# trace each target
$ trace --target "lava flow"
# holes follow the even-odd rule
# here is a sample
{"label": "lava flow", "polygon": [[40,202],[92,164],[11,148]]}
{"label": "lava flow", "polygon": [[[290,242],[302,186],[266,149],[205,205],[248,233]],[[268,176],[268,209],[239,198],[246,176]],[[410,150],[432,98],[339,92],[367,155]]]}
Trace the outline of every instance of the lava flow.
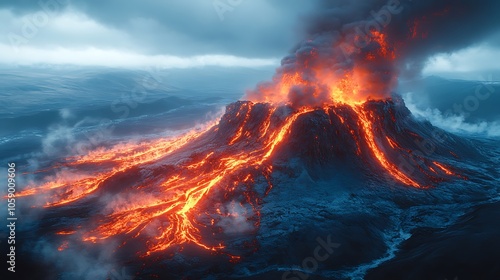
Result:
{"label": "lava flow", "polygon": [[[387,42],[386,34],[372,29],[364,48],[355,48],[355,42],[360,36],[348,30],[326,43],[315,43],[314,38],[304,42],[293,55],[284,59],[272,82],[262,84],[247,95],[248,101],[231,104],[217,123],[181,136],[97,149],[86,154],[67,158],[52,168],[41,171],[43,184],[35,184],[17,195],[22,196],[34,196],[46,208],[63,207],[74,208],[92,204],[97,209],[85,223],[58,230],[58,235],[75,236],[86,242],[100,243],[109,239],[122,238],[122,247],[134,240],[147,243],[147,249],[140,254],[147,255],[187,244],[194,244],[209,251],[220,252],[224,249],[222,220],[240,215],[254,230],[258,229],[260,216],[259,209],[262,199],[273,187],[273,172],[277,157],[284,161],[308,156],[305,161],[314,161],[316,157],[330,159],[347,154],[347,159],[361,167],[360,172],[376,174],[383,172],[397,184],[418,188],[426,188],[455,174],[451,169],[428,156],[412,153],[417,149],[414,141],[420,134],[408,125],[411,118],[403,104],[400,109],[388,95],[396,82],[395,61],[399,53]],[[420,162],[410,170],[401,168],[401,159],[405,162]],[[291,152],[284,152],[299,138],[304,140]],[[313,146],[317,152],[308,154],[301,152]],[[259,192],[255,186],[266,184],[265,192]],[[238,211],[224,205],[238,204]],[[72,244],[65,243],[59,249],[64,250]],[[303,129],[317,125],[317,131]]]}
{"label": "lava flow", "polygon": [[[245,219],[257,230],[259,223],[259,207],[263,196],[272,189],[273,158],[282,156],[280,150],[291,142],[290,135],[300,122],[307,121],[316,113],[327,114],[331,120],[326,129],[345,129],[344,133],[357,148],[351,153],[363,160],[363,155],[371,155],[371,161],[379,165],[373,169],[384,169],[396,182],[417,188],[426,187],[416,171],[414,178],[400,170],[384,152],[388,149],[407,155],[403,147],[386,135],[382,139],[380,123],[386,116],[378,116],[369,108],[370,104],[390,105],[392,101],[369,102],[354,105],[342,104],[331,105],[323,108],[294,108],[286,105],[277,107],[268,103],[239,102],[228,106],[226,114],[215,124],[204,131],[189,133],[184,136],[126,145],[119,145],[109,149],[98,149],[82,156],[68,158],[59,166],[64,166],[64,171],[45,177],[46,182],[38,187],[33,187],[21,192],[18,196],[33,196],[46,198],[45,207],[59,207],[75,205],[79,202],[107,205],[108,198],[113,206],[104,207],[95,227],[83,225],[58,232],[59,235],[78,235],[84,241],[97,243],[113,237],[124,236],[141,239],[145,238],[148,245],[145,255],[164,250],[176,245],[191,243],[211,251],[220,251],[225,245],[206,236],[214,235],[222,229],[217,225],[225,217],[238,214],[222,207],[225,203],[236,202],[246,211]],[[430,178],[442,178],[453,174],[449,168],[434,161],[427,169],[436,175]],[[260,195],[253,187],[262,177],[267,185],[265,193]],[[326,145],[343,143],[333,138]],[[124,198],[117,203],[112,195]],[[69,246],[66,242],[61,250]]]}

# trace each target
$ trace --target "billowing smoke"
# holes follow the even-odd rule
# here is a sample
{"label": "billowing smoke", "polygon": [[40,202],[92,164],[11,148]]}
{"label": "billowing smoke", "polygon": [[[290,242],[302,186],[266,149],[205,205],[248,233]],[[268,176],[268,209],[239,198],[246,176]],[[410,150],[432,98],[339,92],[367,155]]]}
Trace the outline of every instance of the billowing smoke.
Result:
{"label": "billowing smoke", "polygon": [[399,74],[412,75],[420,73],[428,58],[437,53],[449,52],[466,47],[477,42],[497,29],[500,25],[498,14],[500,10],[500,2],[491,0],[485,1],[463,0],[381,0],[361,1],[340,0],[336,1],[321,1],[320,11],[305,20],[309,23],[306,38],[293,49],[290,55],[284,58],[272,81],[262,84],[246,95],[250,100],[280,103],[288,102],[296,107],[309,106],[320,106],[334,102],[343,102],[350,103],[389,97],[396,84]]}

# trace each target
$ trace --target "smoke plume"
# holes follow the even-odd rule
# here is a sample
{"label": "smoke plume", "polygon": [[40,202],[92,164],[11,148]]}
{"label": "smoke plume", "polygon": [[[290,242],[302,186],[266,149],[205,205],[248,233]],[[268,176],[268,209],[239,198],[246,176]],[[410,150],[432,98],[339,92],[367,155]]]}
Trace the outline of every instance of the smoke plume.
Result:
{"label": "smoke plume", "polygon": [[295,107],[311,106],[316,107],[335,102],[356,103],[371,99],[380,99],[390,97],[400,75],[412,75],[419,74],[430,56],[439,53],[450,52],[461,49],[477,42],[497,29],[500,25],[497,15],[500,10],[500,2],[491,0],[487,1],[459,0],[426,0],[422,1],[402,0],[388,0],[354,1],[321,1],[319,12],[309,16],[305,21],[310,23],[306,29],[306,38],[295,47],[282,61],[272,81],[260,84],[255,90],[247,93],[249,100],[278,103],[289,103]]}

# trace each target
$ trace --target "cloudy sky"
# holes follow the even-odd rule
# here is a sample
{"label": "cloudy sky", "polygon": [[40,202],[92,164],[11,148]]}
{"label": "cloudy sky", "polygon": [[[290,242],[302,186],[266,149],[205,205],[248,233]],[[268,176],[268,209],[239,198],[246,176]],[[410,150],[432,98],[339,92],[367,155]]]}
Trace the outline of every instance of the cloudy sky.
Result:
{"label": "cloudy sky", "polygon": [[213,1],[199,0],[188,1],[182,0],[165,1],[155,0],[108,0],[104,1],[62,0],[44,0],[40,2],[27,0],[1,0],[0,5],[1,32],[0,51],[0,63],[16,64],[47,63],[61,64],[65,63],[90,65],[119,66],[135,66],[145,64],[161,64],[181,67],[185,67],[209,64],[254,66],[263,65],[276,65],[299,38],[300,16],[312,8],[313,4],[297,5],[298,1],[272,1],[254,0],[250,1],[228,0]]}
{"label": "cloudy sky", "polygon": [[[263,66],[276,66],[292,47],[304,37],[305,19],[319,7],[319,1],[216,0],[125,0],[86,0],[1,0],[0,5],[0,64],[8,65],[55,64],[91,65],[130,68],[154,65],[169,68],[182,68],[209,65],[254,67]],[[423,73],[434,74],[453,72],[466,73],[472,72],[481,73],[498,69],[500,33],[452,54],[440,54],[430,59]]]}

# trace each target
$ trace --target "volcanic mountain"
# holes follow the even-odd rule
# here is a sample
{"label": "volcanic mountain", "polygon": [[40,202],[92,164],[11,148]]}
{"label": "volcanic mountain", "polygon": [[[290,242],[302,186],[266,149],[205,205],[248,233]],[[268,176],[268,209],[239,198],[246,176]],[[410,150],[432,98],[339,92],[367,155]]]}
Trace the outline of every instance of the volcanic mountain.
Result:
{"label": "volcanic mountain", "polygon": [[[229,105],[217,128],[215,143],[225,142],[239,150],[255,151],[263,148],[268,143],[273,143],[272,152],[266,154],[274,166],[278,162],[287,162],[295,158],[300,159],[312,174],[331,173],[328,169],[340,163],[363,170],[365,174],[379,174],[380,178],[412,187],[425,188],[448,178],[458,177],[449,168],[438,162],[439,157],[457,157],[467,144],[458,138],[432,126],[428,123],[415,121],[401,99],[397,98],[393,99],[369,101],[359,105],[337,104],[320,108],[311,108],[298,111],[289,106],[274,107],[264,103],[240,102]],[[280,131],[277,140],[266,139],[268,129]]]}
{"label": "volcanic mountain", "polygon": [[[335,269],[357,265],[379,258],[395,249],[380,240],[386,240],[385,228],[391,228],[398,236],[388,236],[393,245],[405,237],[401,229],[410,230],[417,224],[429,225],[427,209],[406,220],[390,221],[389,217],[409,205],[419,204],[412,197],[422,196],[453,180],[464,182],[472,172],[456,163],[479,161],[483,155],[469,142],[414,118],[397,95],[392,95],[401,72],[409,72],[422,65],[423,57],[439,46],[439,52],[452,49],[441,37],[457,30],[455,22],[465,16],[473,17],[487,8],[468,0],[448,1],[410,1],[401,7],[396,0],[383,5],[374,20],[362,20],[339,9],[325,13],[311,29],[311,34],[284,59],[271,81],[260,84],[238,101],[227,106],[224,115],[201,129],[194,129],[182,135],[107,145],[59,160],[47,168],[37,171],[31,185],[17,194],[21,197],[32,197],[32,207],[46,207],[38,233],[57,245],[59,252],[93,252],[92,257],[104,251],[115,252],[124,263],[132,262],[135,270],[140,271],[146,263],[157,265],[168,258],[168,267],[174,267],[178,277],[204,274],[192,270],[191,262],[183,254],[198,257],[206,253],[220,257],[210,270],[225,271],[228,263],[237,263],[260,253],[259,241],[276,243],[267,246],[280,257],[254,261],[256,273],[271,264],[277,266],[273,273],[288,269],[289,261],[276,248],[292,250],[298,228],[307,226],[307,220],[298,225],[292,223],[294,218],[280,219],[291,212],[307,218],[303,213],[318,204],[324,208],[313,211],[314,227],[325,221],[336,221],[344,231],[338,231],[337,238],[343,237],[344,248],[348,248],[343,259],[331,267]],[[349,184],[379,192],[372,203],[383,217],[374,222],[369,216],[337,215],[343,209],[327,209],[333,200],[322,200],[324,194]],[[308,207],[294,204],[288,193],[302,195],[312,193]],[[393,190],[403,190],[403,200],[381,199]],[[377,241],[366,252],[358,253],[365,239]],[[360,203],[354,194],[344,200],[343,208]],[[421,200],[434,207],[446,205],[431,194],[433,201]],[[370,197],[363,197],[360,210],[369,209],[365,203]],[[278,203],[291,204],[293,209],[275,207]],[[456,38],[466,38],[462,32],[470,33],[472,29],[464,29]],[[380,14],[390,23],[380,24]],[[239,271],[248,272],[253,267],[244,267]],[[291,256],[307,257],[292,251]],[[340,177],[341,184],[331,183]],[[281,237],[292,238],[284,242]]]}
{"label": "volcanic mountain", "polygon": [[[367,69],[362,67],[338,72],[330,72],[324,68],[307,68],[308,60],[295,61],[290,63],[299,63],[299,69],[279,71],[271,84],[260,85],[257,90],[260,94],[250,94],[252,101],[240,101],[227,106],[225,114],[213,124],[176,137],[122,143],[112,146],[96,148],[86,153],[68,157],[55,163],[50,167],[36,172],[35,183],[18,193],[18,197],[33,197],[32,206],[48,208],[41,225],[43,232],[38,233],[57,243],[58,251],[90,251],[99,254],[99,248],[116,252],[122,262],[133,261],[136,271],[143,258],[143,264],[157,265],[158,261],[178,256],[180,251],[200,257],[206,252],[223,257],[226,263],[236,263],[258,251],[259,243],[254,237],[260,233],[262,217],[261,211],[266,205],[265,200],[277,186],[280,192],[293,179],[309,181],[334,179],[340,176],[355,179],[363,178],[366,183],[379,185],[388,189],[392,186],[413,189],[427,189],[447,180],[466,179],[459,170],[441,160],[447,158],[461,158],[476,153],[466,142],[428,124],[416,121],[399,98],[380,96],[381,92],[391,86],[369,83],[367,91],[362,88]],[[382,44],[383,35],[378,34],[376,38]],[[368,93],[372,89],[378,92],[372,96]],[[184,268],[188,262],[182,261]]]}
{"label": "volcanic mountain", "polygon": [[[251,224],[247,231],[254,232],[259,229],[262,201],[275,185],[275,172],[289,172],[289,178],[298,177],[288,166],[290,162],[300,163],[313,179],[335,178],[339,172],[350,172],[354,177],[362,176],[369,180],[409,188],[430,188],[445,180],[465,179],[456,169],[439,162],[442,157],[466,157],[476,153],[466,142],[425,122],[416,121],[400,99],[396,97],[391,99],[367,101],[358,105],[339,103],[324,107],[295,109],[288,105],[276,106],[271,104],[241,101],[228,105],[225,113],[218,122],[205,130],[191,132],[179,137],[98,149],[85,155],[68,158],[55,166],[60,167],[62,171],[45,170],[45,182],[42,186],[25,190],[18,195],[45,197],[44,207],[57,207],[56,215],[66,213],[66,209],[79,209],[95,219],[78,226],[45,225],[57,235],[74,236],[71,240],[99,243],[109,239],[119,240],[124,248],[131,243],[134,251],[143,256],[191,243],[209,251],[225,252],[223,219],[239,217],[247,224]],[[229,203],[238,204],[236,208],[222,207]],[[239,257],[229,253],[232,259]],[[62,251],[69,245],[65,242]]]}

